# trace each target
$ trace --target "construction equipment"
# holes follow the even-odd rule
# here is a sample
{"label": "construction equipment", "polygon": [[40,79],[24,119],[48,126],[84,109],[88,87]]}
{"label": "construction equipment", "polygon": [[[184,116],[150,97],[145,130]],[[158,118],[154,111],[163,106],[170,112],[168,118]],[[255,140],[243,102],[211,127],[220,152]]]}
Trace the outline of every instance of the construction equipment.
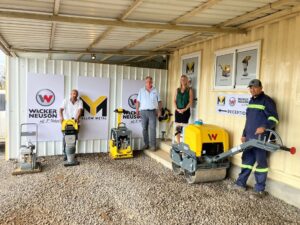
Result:
{"label": "construction equipment", "polygon": [[110,152],[110,156],[112,159],[131,158],[133,157],[133,151],[131,146],[132,140],[132,132],[127,128],[125,123],[122,122],[122,115],[130,113],[130,112],[121,108],[117,109],[113,111],[118,114],[117,121],[117,127],[111,129],[110,141],[109,142]]}
{"label": "construction equipment", "polygon": [[216,181],[224,179],[227,173],[227,169],[231,166],[228,158],[253,147],[256,147],[270,152],[274,152],[278,150],[290,151],[291,154],[295,154],[296,148],[293,147],[289,148],[283,145],[281,138],[275,131],[266,129],[268,136],[261,136],[257,139],[253,139],[239,145],[228,150],[228,133],[222,128],[212,125],[205,124],[203,125],[189,125],[185,128],[184,143],[174,144],[170,152],[172,163],[173,173],[178,175],[183,173],[188,183],[192,184],[194,183]]}
{"label": "construction equipment", "polygon": [[64,164],[65,167],[71,166],[75,166],[80,164],[80,162],[75,158],[76,148],[76,144],[78,137],[78,123],[73,119],[69,119],[67,120],[63,120],[62,125],[62,129],[64,141],[64,146],[67,158],[67,160]]}
{"label": "construction equipment", "polygon": [[13,171],[12,175],[18,175],[32,173],[37,173],[42,171],[42,167],[40,162],[37,162],[38,148],[38,125],[34,123],[23,123],[20,127],[20,138],[19,159],[17,164],[17,168]]}
{"label": "construction equipment", "polygon": [[169,132],[171,128],[169,127],[172,125],[169,125],[168,130],[167,128],[167,124],[170,124],[171,121],[171,116],[173,115],[170,111],[170,110],[166,108],[162,108],[161,110],[161,114],[158,119],[162,124],[161,131],[162,135],[162,139],[163,141],[165,140],[165,136],[168,135],[168,131]]}

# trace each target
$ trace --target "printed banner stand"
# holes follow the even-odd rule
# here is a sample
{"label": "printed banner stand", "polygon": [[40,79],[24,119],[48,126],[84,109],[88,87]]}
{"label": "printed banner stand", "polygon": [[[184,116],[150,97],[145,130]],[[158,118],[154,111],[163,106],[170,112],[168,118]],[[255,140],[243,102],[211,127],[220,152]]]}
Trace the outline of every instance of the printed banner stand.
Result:
{"label": "printed banner stand", "polygon": [[51,141],[62,140],[61,127],[59,116],[59,109],[63,101],[64,91],[64,76],[60,75],[29,74],[28,73],[27,80],[27,123],[38,123],[38,141]]}
{"label": "printed banner stand", "polygon": [[142,136],[142,131],[141,118],[136,116],[136,107],[135,105],[139,90],[145,85],[145,81],[143,80],[123,80],[122,87],[122,108],[126,110],[130,111],[130,114],[123,114],[123,121],[126,125],[128,129],[132,131],[132,137],[135,138],[141,138]]}
{"label": "printed banner stand", "polygon": [[95,140],[108,139],[108,128],[109,124],[108,111],[108,103],[109,95],[110,81],[108,78],[90,77],[86,77],[78,76],[78,89],[80,98],[83,102],[83,115],[81,120],[79,136],[79,140]]}

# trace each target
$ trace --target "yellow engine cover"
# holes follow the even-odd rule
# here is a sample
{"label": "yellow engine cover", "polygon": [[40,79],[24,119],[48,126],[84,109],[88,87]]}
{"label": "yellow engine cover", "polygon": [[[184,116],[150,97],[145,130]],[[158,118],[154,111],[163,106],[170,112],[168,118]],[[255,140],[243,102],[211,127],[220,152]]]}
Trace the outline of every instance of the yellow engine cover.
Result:
{"label": "yellow engine cover", "polygon": [[63,120],[62,124],[62,128],[61,128],[63,132],[64,132],[67,125],[72,125],[76,131],[77,129],[78,131],[78,123],[73,119],[69,119],[67,120]]}
{"label": "yellow engine cover", "polygon": [[184,130],[184,143],[189,145],[191,151],[195,152],[196,156],[196,157],[200,157],[202,153],[202,148],[203,144],[208,143],[223,143],[223,148],[224,152],[228,151],[229,147],[229,139],[228,134],[224,129],[217,126],[208,124],[198,125],[191,124],[191,125],[186,126]]}

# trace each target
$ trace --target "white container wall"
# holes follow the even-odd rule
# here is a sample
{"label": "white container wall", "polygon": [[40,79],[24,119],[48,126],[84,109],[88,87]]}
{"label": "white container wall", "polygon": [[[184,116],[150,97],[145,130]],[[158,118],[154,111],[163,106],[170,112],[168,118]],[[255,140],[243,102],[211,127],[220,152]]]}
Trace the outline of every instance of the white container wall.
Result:
{"label": "white container wall", "polygon": [[5,121],[6,117],[5,119],[6,116],[5,111],[0,111],[0,142],[4,142],[5,140],[6,134],[5,130],[6,131],[5,123],[6,119]]}
{"label": "white container wall", "polygon": [[4,90],[0,90],[0,142],[4,142],[5,140],[5,136],[6,136],[5,132],[6,130],[5,123],[6,119],[5,121],[6,116],[5,105],[5,92]]}
{"label": "white container wall", "polygon": [[[122,79],[143,80],[146,75],[152,76],[154,80],[154,84],[159,91],[164,105],[166,105],[167,75],[167,70],[140,68],[112,65],[80,62],[56,60],[17,58],[9,58],[8,79],[7,108],[8,112],[7,125],[9,127],[8,134],[8,151],[6,157],[8,159],[13,159],[18,157],[18,152],[20,140],[19,138],[20,124],[26,122],[26,81],[28,73],[48,74],[65,75],[65,97],[69,97],[70,91],[77,87],[77,76],[101,77],[110,78],[110,91],[109,114],[109,130],[116,125],[116,114],[112,112],[116,107],[121,107]],[[78,150],[79,153],[87,153],[108,152],[108,140],[90,140],[88,141],[79,141]],[[62,154],[62,141],[52,141],[50,142],[39,142],[39,155],[44,156]],[[143,145],[141,138],[137,138],[133,140],[133,149],[139,149]],[[160,125],[158,122],[157,131],[157,138],[160,134]]]}

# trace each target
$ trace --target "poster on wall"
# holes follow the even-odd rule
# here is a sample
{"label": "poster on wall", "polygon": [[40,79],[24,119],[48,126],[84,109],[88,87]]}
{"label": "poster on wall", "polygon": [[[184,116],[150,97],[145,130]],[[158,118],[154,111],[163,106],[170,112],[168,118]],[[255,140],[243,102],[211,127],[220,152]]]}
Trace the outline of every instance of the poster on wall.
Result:
{"label": "poster on wall", "polygon": [[258,70],[258,48],[250,50],[245,51],[241,51],[237,52],[236,69],[236,85],[239,86],[247,86],[251,80],[257,78],[258,76],[257,72]]}
{"label": "poster on wall", "polygon": [[51,141],[62,140],[61,127],[59,116],[59,108],[60,108],[64,98],[64,76],[60,75],[56,75],[34,74],[29,73],[27,77],[27,123],[38,123],[38,137],[39,141]]}
{"label": "poster on wall", "polygon": [[220,88],[231,88],[233,84],[233,73],[234,57],[234,53],[228,53],[230,54],[218,55],[216,56],[215,73],[215,87]]}
{"label": "poster on wall", "polygon": [[196,109],[197,109],[197,103],[198,105],[197,96],[199,83],[198,81],[198,77],[200,74],[200,62],[201,52],[195,52],[195,53],[184,55],[181,58],[181,72],[180,76],[183,74],[187,75],[189,80],[189,85],[192,87],[194,99],[193,104],[191,107],[191,122],[197,120],[198,113]]}
{"label": "poster on wall", "polygon": [[78,89],[80,98],[83,102],[83,115],[81,121],[79,136],[79,140],[93,140],[108,139],[108,128],[109,124],[108,109],[110,81],[108,78],[88,77],[78,76]]}
{"label": "poster on wall", "polygon": [[245,116],[246,114],[246,110],[251,97],[251,95],[247,94],[228,94],[224,95],[219,95],[217,96],[216,105],[216,112],[224,115],[228,115]]}
{"label": "poster on wall", "polygon": [[[199,62],[199,58],[198,56],[194,56],[196,57],[184,58],[182,60],[182,74],[180,74],[180,75],[184,74],[188,76],[190,86],[192,87],[194,92],[194,96],[198,96],[196,95],[197,85],[197,80],[199,67],[198,62]],[[196,106],[196,100],[192,106],[192,108],[195,108]]]}
{"label": "poster on wall", "polygon": [[145,85],[145,81],[143,80],[128,80],[124,79],[122,82],[122,108],[129,111],[131,113],[127,114],[123,114],[122,120],[126,125],[128,129],[132,131],[132,137],[135,138],[141,138],[142,136],[142,131],[141,118],[136,116],[136,105],[135,105],[139,90]]}
{"label": "poster on wall", "polygon": [[214,88],[219,89],[246,89],[249,83],[252,79],[259,78],[260,64],[260,56],[261,40],[226,49],[217,50],[215,53],[215,79]]}

